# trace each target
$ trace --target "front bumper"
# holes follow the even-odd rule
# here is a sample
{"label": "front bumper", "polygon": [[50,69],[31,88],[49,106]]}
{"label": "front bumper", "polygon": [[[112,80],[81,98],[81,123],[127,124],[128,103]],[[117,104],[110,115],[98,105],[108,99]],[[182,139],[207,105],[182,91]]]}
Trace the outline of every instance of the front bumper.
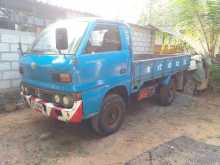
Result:
{"label": "front bumper", "polygon": [[[34,111],[41,112],[43,115],[51,117],[61,121],[72,123],[78,123],[82,121],[83,117],[83,109],[82,100],[76,101],[74,103],[72,107],[73,108],[62,108],[57,106],[53,103],[48,102],[42,99],[35,97],[31,95],[24,95],[21,91],[21,94],[25,101]],[[41,108],[37,108],[37,107],[32,105],[37,104],[41,105]]]}

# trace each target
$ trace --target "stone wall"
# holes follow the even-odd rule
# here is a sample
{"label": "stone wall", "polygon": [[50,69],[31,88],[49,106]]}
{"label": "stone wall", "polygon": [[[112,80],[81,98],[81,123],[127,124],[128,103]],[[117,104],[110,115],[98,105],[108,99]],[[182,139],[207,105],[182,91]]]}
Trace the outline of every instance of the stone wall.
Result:
{"label": "stone wall", "polygon": [[35,37],[35,33],[25,32],[15,31],[0,29],[0,110],[5,109],[12,109],[16,108],[15,104],[16,105],[19,99],[19,89],[18,91],[20,81],[19,66],[18,62],[19,58],[19,55],[17,54],[18,44],[20,42],[22,43],[22,47],[25,52],[27,49],[32,43]]}
{"label": "stone wall", "polygon": [[21,41],[23,50],[26,51],[27,49],[32,43],[35,37],[34,33],[16,31],[6,30],[0,29],[0,91],[17,88],[19,86],[20,78],[19,69],[19,65],[18,63],[19,57],[17,53],[18,45],[19,41],[20,43]]}
{"label": "stone wall", "polygon": [[154,50],[155,39],[155,35],[154,30],[150,29],[151,28],[146,28],[135,26],[131,26],[132,40],[133,52],[135,55],[140,54],[153,54]]}
{"label": "stone wall", "polygon": [[[9,30],[0,29],[0,109],[3,107],[10,105],[12,103],[17,102],[17,101],[19,97],[19,93],[18,89],[20,82],[19,65],[18,63],[19,57],[17,53],[18,45],[19,42],[22,43],[22,47],[25,52],[27,49],[32,43],[36,35],[35,33],[15,31]],[[150,54],[153,52],[154,34],[151,30],[137,27],[133,27],[133,36],[132,41],[133,39],[134,52],[137,54]]]}

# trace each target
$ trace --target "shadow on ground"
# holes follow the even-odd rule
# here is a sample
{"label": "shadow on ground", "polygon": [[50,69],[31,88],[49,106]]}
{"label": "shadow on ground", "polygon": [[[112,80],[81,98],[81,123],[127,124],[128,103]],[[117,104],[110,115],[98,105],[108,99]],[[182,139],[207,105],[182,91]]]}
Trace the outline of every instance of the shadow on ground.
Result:
{"label": "shadow on ground", "polygon": [[147,151],[139,155],[135,158],[124,164],[129,165],[216,165],[220,164],[220,147],[219,147],[212,145],[205,144],[184,136],[181,136],[157,147]]}

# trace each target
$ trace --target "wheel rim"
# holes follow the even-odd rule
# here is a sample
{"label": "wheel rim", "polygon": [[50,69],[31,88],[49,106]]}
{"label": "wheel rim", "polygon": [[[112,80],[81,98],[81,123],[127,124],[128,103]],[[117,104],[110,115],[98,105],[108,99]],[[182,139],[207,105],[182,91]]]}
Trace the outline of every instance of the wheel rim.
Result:
{"label": "wheel rim", "polygon": [[104,121],[105,121],[105,125],[110,128],[115,128],[113,127],[117,126],[117,122],[119,121],[120,115],[120,107],[118,106],[111,106],[107,108],[109,109],[108,110],[104,118],[105,118]]}

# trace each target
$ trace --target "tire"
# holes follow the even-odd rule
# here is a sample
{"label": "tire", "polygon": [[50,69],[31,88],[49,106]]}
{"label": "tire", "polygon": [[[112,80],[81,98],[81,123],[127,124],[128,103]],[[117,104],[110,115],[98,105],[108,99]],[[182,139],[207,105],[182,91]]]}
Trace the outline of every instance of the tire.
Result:
{"label": "tire", "polygon": [[170,83],[167,85],[161,86],[159,92],[159,100],[161,105],[166,106],[170,105],[174,101],[176,93],[176,83],[175,79],[172,79]]}
{"label": "tire", "polygon": [[95,116],[90,119],[91,125],[94,131],[98,134],[102,136],[106,136],[111,134],[115,132],[119,129],[123,122],[125,113],[125,103],[124,99],[120,96],[116,94],[111,94],[106,96],[103,102],[102,108],[99,114]]}

